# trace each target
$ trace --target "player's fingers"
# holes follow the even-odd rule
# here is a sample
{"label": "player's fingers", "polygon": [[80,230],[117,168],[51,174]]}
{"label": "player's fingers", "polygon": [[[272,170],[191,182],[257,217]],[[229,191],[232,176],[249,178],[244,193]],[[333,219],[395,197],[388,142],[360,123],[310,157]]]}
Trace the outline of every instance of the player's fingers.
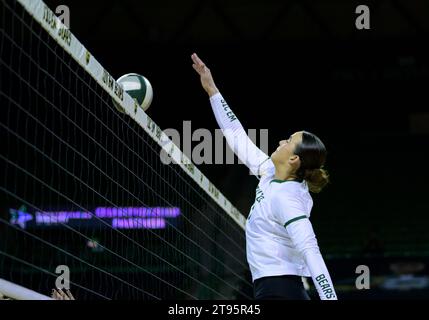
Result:
{"label": "player's fingers", "polygon": [[196,70],[199,75],[201,75],[207,71],[208,69],[207,67],[203,65],[204,66],[198,66],[194,64],[192,65],[194,69],[195,70]]}
{"label": "player's fingers", "polygon": [[68,296],[70,300],[75,300],[74,297],[69,290],[66,290],[67,296]]}
{"label": "player's fingers", "polygon": [[204,67],[205,65],[203,61],[194,53],[192,58],[195,64],[199,67]]}
{"label": "player's fingers", "polygon": [[61,298],[61,297],[59,293],[54,289],[53,288],[52,294],[52,298],[56,300],[62,299]]}
{"label": "player's fingers", "polygon": [[199,59],[198,58],[196,54],[197,53],[193,53],[191,56],[192,61],[196,64],[197,64]]}
{"label": "player's fingers", "polygon": [[198,66],[194,64],[193,67],[196,72],[201,76],[204,71],[204,66],[203,68],[199,67]]}
{"label": "player's fingers", "polygon": [[197,64],[197,61],[194,53],[193,55],[192,53],[191,58],[194,64]]}
{"label": "player's fingers", "polygon": [[63,300],[68,300],[68,298],[66,294],[61,290],[63,289],[60,289],[58,290]]}

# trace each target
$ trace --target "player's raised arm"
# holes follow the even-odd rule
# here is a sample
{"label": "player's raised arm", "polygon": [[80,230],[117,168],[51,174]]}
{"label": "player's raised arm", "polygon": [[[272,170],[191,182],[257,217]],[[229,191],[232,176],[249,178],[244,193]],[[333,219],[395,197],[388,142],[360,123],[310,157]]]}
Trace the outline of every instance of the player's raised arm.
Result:
{"label": "player's raised arm", "polygon": [[262,174],[266,167],[272,166],[272,163],[267,155],[254,144],[247,135],[243,127],[220,93],[214,81],[210,70],[200,58],[195,53],[191,56],[193,63],[193,67],[196,71],[199,74],[202,86],[209,96],[211,105],[218,124],[222,131],[230,147],[242,162],[247,165],[253,174],[258,175]]}

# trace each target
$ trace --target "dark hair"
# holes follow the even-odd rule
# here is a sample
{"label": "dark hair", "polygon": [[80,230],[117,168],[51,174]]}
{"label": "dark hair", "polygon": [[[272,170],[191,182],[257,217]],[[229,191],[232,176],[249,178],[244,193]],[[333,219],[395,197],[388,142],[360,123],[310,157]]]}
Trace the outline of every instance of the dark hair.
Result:
{"label": "dark hair", "polygon": [[306,181],[311,192],[318,193],[329,183],[329,174],[323,167],[325,163],[327,152],[325,146],[317,136],[307,131],[303,131],[302,138],[302,142],[296,146],[294,153],[300,157],[301,164],[297,172],[298,178]]}

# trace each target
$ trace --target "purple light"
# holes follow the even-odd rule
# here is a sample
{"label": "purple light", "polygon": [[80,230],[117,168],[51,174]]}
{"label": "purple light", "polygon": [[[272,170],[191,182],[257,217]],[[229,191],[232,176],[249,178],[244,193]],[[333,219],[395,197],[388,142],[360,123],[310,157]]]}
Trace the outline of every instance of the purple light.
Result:
{"label": "purple light", "polygon": [[29,221],[33,220],[33,216],[30,214],[24,211],[12,209],[9,210],[9,211],[11,215],[10,223],[14,225],[18,225],[22,228],[25,229],[26,227],[26,223]]}
{"label": "purple light", "polygon": [[162,218],[148,218],[144,219],[140,218],[132,218],[120,219],[116,218],[112,220],[112,228],[119,229],[164,229],[166,226],[166,221]]}
{"label": "purple light", "polygon": [[[176,207],[121,207],[117,208],[113,207],[97,207],[94,214],[89,212],[77,211],[68,211],[44,212],[36,211],[34,214],[36,225],[48,225],[67,224],[70,219],[81,220],[94,220],[94,215],[99,218],[104,218],[111,219],[112,228],[123,229],[164,229],[167,225],[165,218],[177,218],[181,213],[180,208]],[[33,215],[10,208],[11,216],[11,223],[18,224],[23,228],[27,227],[26,222],[33,219]]]}
{"label": "purple light", "polygon": [[36,219],[36,223],[39,224],[43,224],[48,225],[53,224],[66,223],[71,219],[91,219],[92,215],[89,213],[77,211],[61,211],[59,212],[37,212],[35,213]]}
{"label": "purple light", "polygon": [[153,217],[157,217],[174,218],[180,215],[180,208],[176,207],[121,207],[118,208],[114,207],[98,207],[95,211],[95,215],[100,218],[115,218],[136,217],[140,218]]}

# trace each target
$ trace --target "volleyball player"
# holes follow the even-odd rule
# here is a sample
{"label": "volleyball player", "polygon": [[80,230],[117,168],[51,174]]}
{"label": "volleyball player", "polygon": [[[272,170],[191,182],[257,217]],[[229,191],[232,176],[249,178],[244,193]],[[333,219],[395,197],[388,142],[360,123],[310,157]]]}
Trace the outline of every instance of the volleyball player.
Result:
{"label": "volleyball player", "polygon": [[253,174],[261,177],[256,192],[256,199],[246,222],[246,244],[247,258],[252,275],[255,299],[283,299],[306,300],[310,299],[303,285],[302,277],[311,277],[321,300],[336,300],[337,296],[330,276],[322,256],[309,218],[313,203],[310,192],[320,192],[328,182],[328,174],[323,168],[326,157],[326,148],[319,138],[313,134],[305,131],[296,132],[286,139],[279,142],[279,146],[269,157],[252,143],[239,121],[223,98],[216,86],[210,71],[196,54],[192,54],[193,67],[200,76],[201,84],[208,95],[216,119],[229,145],[241,161],[246,164]]}

